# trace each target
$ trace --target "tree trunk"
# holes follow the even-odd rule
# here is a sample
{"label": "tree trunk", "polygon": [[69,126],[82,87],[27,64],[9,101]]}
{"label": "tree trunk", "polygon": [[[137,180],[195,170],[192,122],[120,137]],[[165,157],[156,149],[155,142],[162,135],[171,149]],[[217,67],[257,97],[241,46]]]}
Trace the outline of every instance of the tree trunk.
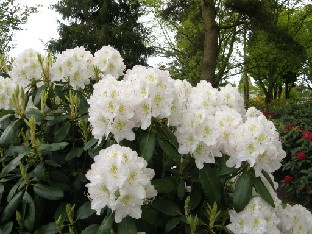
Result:
{"label": "tree trunk", "polygon": [[249,80],[247,71],[248,71],[247,51],[247,30],[245,26],[244,27],[244,61],[243,81],[244,87],[244,98],[245,106],[248,106],[250,96],[249,91]]}
{"label": "tree trunk", "polygon": [[218,40],[219,32],[217,24],[215,19],[216,17],[215,2],[212,0],[201,0],[202,12],[202,17],[204,28],[204,49],[202,67],[200,80],[206,80],[211,83],[213,87],[217,87],[219,82],[216,78],[215,74],[218,52]]}

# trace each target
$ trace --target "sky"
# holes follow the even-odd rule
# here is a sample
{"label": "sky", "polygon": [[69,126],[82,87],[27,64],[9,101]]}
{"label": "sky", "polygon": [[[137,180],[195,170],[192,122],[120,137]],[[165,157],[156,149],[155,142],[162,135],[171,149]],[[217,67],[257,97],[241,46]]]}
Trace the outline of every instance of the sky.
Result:
{"label": "sky", "polygon": [[54,10],[50,9],[50,5],[56,3],[58,0],[20,0],[16,1],[23,4],[27,3],[28,6],[34,6],[39,3],[42,6],[38,8],[38,13],[34,13],[30,15],[26,23],[27,24],[22,25],[22,30],[14,32],[13,43],[15,47],[10,53],[10,57],[15,57],[23,51],[29,48],[31,48],[41,53],[45,54],[44,48],[44,44],[48,42],[51,38],[58,38],[57,25],[57,19],[61,20],[61,16],[57,13]]}

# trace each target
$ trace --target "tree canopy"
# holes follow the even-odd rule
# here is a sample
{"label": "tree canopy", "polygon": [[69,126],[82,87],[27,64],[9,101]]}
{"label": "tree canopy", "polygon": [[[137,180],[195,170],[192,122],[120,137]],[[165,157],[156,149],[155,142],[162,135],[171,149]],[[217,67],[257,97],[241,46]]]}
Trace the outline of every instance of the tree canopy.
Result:
{"label": "tree canopy", "polygon": [[82,46],[93,53],[105,45],[110,45],[119,50],[123,57],[127,66],[131,67],[136,64],[146,64],[146,58],[154,52],[153,47],[147,45],[148,36],[149,30],[140,23],[139,19],[142,14],[142,9],[138,0],[129,1],[125,0],[114,1],[114,0],[101,1],[97,0],[62,0],[53,6],[56,11],[60,13],[65,21],[59,25],[58,29],[60,38],[49,42],[48,48],[54,52],[60,52],[66,49]]}

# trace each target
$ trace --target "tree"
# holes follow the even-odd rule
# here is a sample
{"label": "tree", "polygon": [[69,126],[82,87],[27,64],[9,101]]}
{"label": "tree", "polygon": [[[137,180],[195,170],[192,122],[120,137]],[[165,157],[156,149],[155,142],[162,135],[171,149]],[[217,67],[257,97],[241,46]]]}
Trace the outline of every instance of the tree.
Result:
{"label": "tree", "polygon": [[15,3],[14,4],[14,0],[1,0],[0,5],[0,54],[5,55],[11,50],[14,45],[11,44],[13,38],[13,34],[15,30],[21,30],[21,25],[25,23],[26,23],[28,16],[32,13],[36,12],[36,7],[32,7],[22,6],[21,4]]}
{"label": "tree", "polygon": [[112,0],[101,1],[97,0],[62,0],[53,6],[56,11],[60,13],[65,21],[65,23],[60,23],[58,30],[60,35],[59,39],[50,41],[48,47],[53,52],[60,52],[66,49],[82,46],[93,53],[105,45],[110,45],[119,50],[124,59],[127,66],[131,67],[137,64],[145,65],[147,57],[154,52],[153,47],[147,46],[147,41],[149,32],[138,20],[142,13],[140,5],[138,0],[129,1],[125,0],[116,1]]}

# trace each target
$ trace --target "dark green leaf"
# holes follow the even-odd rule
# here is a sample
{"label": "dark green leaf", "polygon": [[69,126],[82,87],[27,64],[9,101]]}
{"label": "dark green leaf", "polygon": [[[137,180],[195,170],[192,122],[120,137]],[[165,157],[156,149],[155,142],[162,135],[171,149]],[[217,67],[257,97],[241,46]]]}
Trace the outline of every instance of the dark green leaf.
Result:
{"label": "dark green leaf", "polygon": [[150,210],[142,209],[142,219],[148,223],[151,224],[156,224],[156,223],[158,219],[158,212],[155,210]]}
{"label": "dark green leaf", "polygon": [[203,169],[199,170],[199,179],[205,194],[207,200],[211,206],[215,202],[220,203],[221,197],[221,186],[222,186],[216,170],[208,165],[209,164],[206,164]]}
{"label": "dark green leaf", "polygon": [[159,137],[157,137],[157,141],[160,147],[168,157],[176,163],[180,163],[181,159],[181,155],[180,155],[175,147],[167,141]]}
{"label": "dark green leaf", "polygon": [[88,103],[85,97],[80,93],[78,94],[79,98],[78,113],[80,116],[85,114],[88,113],[89,104]]}
{"label": "dark green leaf", "polygon": [[10,219],[13,214],[15,214],[17,208],[22,198],[23,192],[22,190],[15,195],[5,208],[1,216],[0,221],[2,223],[6,222]]}
{"label": "dark green leaf", "polygon": [[234,209],[238,212],[242,211],[249,202],[251,198],[252,192],[252,175],[248,172],[243,172],[239,177],[237,181],[236,182],[234,191],[233,196],[233,205]]}
{"label": "dark green leaf", "polygon": [[66,155],[65,160],[68,161],[72,160],[72,159],[77,157],[78,158],[80,157],[84,150],[81,148],[73,147],[75,148],[72,148],[70,152]]}
{"label": "dark green leaf", "polygon": [[19,164],[21,160],[21,159],[26,155],[23,154],[19,155],[11,161],[10,161],[8,165],[7,165],[3,168],[1,173],[4,175],[14,170]]}
{"label": "dark green leaf", "polygon": [[178,181],[177,188],[177,194],[180,199],[182,199],[184,197],[185,193],[185,183],[183,179],[181,179]]}
{"label": "dark green leaf", "polygon": [[91,209],[91,202],[89,201],[85,203],[78,209],[77,214],[77,219],[83,219],[87,218],[96,212],[94,211],[96,210]]}
{"label": "dark green leaf", "polygon": [[273,188],[274,188],[274,184],[271,178],[267,172],[262,170],[262,173],[267,180],[270,184],[272,187]]}
{"label": "dark green leaf", "polygon": [[159,211],[167,215],[172,216],[176,216],[181,215],[181,213],[180,209],[176,204],[169,200],[165,199],[157,199],[153,201],[152,206]]}
{"label": "dark green leaf", "polygon": [[11,156],[17,154],[25,155],[29,153],[31,150],[32,149],[28,146],[21,146],[23,145],[15,146],[11,145],[7,151],[6,149],[5,155],[7,156]]}
{"label": "dark green leaf", "polygon": [[28,111],[27,110],[25,114],[26,114],[27,119],[30,119],[33,115],[34,119],[35,117],[36,123],[41,123],[43,121],[44,117],[44,116],[41,112],[40,110],[36,109],[32,109]]}
{"label": "dark green leaf", "polygon": [[40,228],[36,230],[34,234],[53,234],[57,233],[56,228],[55,222],[50,222],[49,224],[41,226]]}
{"label": "dark green leaf", "polygon": [[99,141],[98,140],[94,138],[90,139],[86,144],[85,143],[84,150],[88,150],[90,148],[95,144]]}
{"label": "dark green leaf", "polygon": [[158,192],[159,193],[168,193],[172,191],[175,187],[175,185],[172,181],[165,179],[156,179],[152,181],[152,185],[154,185],[154,187]]}
{"label": "dark green leaf", "polygon": [[57,200],[61,199],[64,195],[63,191],[60,189],[56,187],[54,187],[47,185],[41,184],[39,183],[34,185],[34,190],[37,195],[41,197],[45,198],[49,200]]}
{"label": "dark green leaf", "polygon": [[13,225],[13,221],[11,221],[3,225],[0,225],[0,233],[3,234],[11,234],[12,232]]}
{"label": "dark green leaf", "polygon": [[117,226],[118,234],[137,234],[137,228],[134,219],[128,216],[122,220]]}
{"label": "dark green leaf", "polygon": [[2,195],[4,191],[4,186],[1,182],[0,185],[0,203],[1,205]]}
{"label": "dark green leaf", "polygon": [[140,150],[143,157],[148,163],[150,162],[153,156],[155,151],[156,141],[155,133],[152,131],[146,131],[142,133],[141,137],[140,146]]}
{"label": "dark green leaf", "polygon": [[260,195],[264,201],[265,201],[273,207],[275,207],[273,198],[272,197],[268,190],[263,183],[260,178],[261,177],[253,177],[253,185],[256,190]]}
{"label": "dark green leaf", "polygon": [[66,122],[64,123],[60,126],[55,129],[54,134],[54,138],[55,142],[60,142],[64,140],[68,134],[69,131],[71,126],[70,122]]}
{"label": "dark green leaf", "polygon": [[23,198],[24,217],[24,227],[30,232],[32,232],[34,228],[35,220],[35,206],[34,202],[32,198],[28,193],[29,192],[25,192]]}
{"label": "dark green leaf", "polygon": [[96,233],[100,225],[96,224],[92,224],[90,225],[84,229],[81,233],[82,234],[92,234]]}
{"label": "dark green leaf", "polygon": [[179,146],[178,142],[177,141],[176,137],[171,129],[166,125],[162,123],[158,122],[155,127],[156,127],[157,133],[157,135],[164,139],[167,139],[170,143],[171,144],[177,149]]}
{"label": "dark green leaf", "polygon": [[96,233],[97,234],[110,234],[111,232],[110,233],[114,220],[114,213],[110,213],[109,215],[105,217],[103,221],[99,227]]}
{"label": "dark green leaf", "polygon": [[166,233],[170,232],[170,231],[176,227],[180,222],[181,221],[181,217],[176,217],[178,218],[174,218],[170,220],[166,223],[165,230]]}
{"label": "dark green leaf", "polygon": [[48,152],[61,150],[65,148],[68,144],[67,142],[61,142],[59,143],[46,144],[42,144],[37,148],[40,150],[42,150]]}
{"label": "dark green leaf", "polygon": [[190,197],[189,209],[192,210],[196,208],[199,204],[203,196],[203,193],[200,187],[194,185],[192,188],[191,192]]}
{"label": "dark green leaf", "polygon": [[[13,118],[14,116],[14,114],[8,114],[1,116],[0,121],[0,129],[4,129],[10,124],[12,116]],[[0,114],[2,112],[1,110]]]}
{"label": "dark green leaf", "polygon": [[10,124],[3,132],[0,138],[0,146],[5,145],[13,144],[18,143],[18,141],[17,136],[19,132],[19,128],[22,126],[23,122],[21,119],[18,119]]}

